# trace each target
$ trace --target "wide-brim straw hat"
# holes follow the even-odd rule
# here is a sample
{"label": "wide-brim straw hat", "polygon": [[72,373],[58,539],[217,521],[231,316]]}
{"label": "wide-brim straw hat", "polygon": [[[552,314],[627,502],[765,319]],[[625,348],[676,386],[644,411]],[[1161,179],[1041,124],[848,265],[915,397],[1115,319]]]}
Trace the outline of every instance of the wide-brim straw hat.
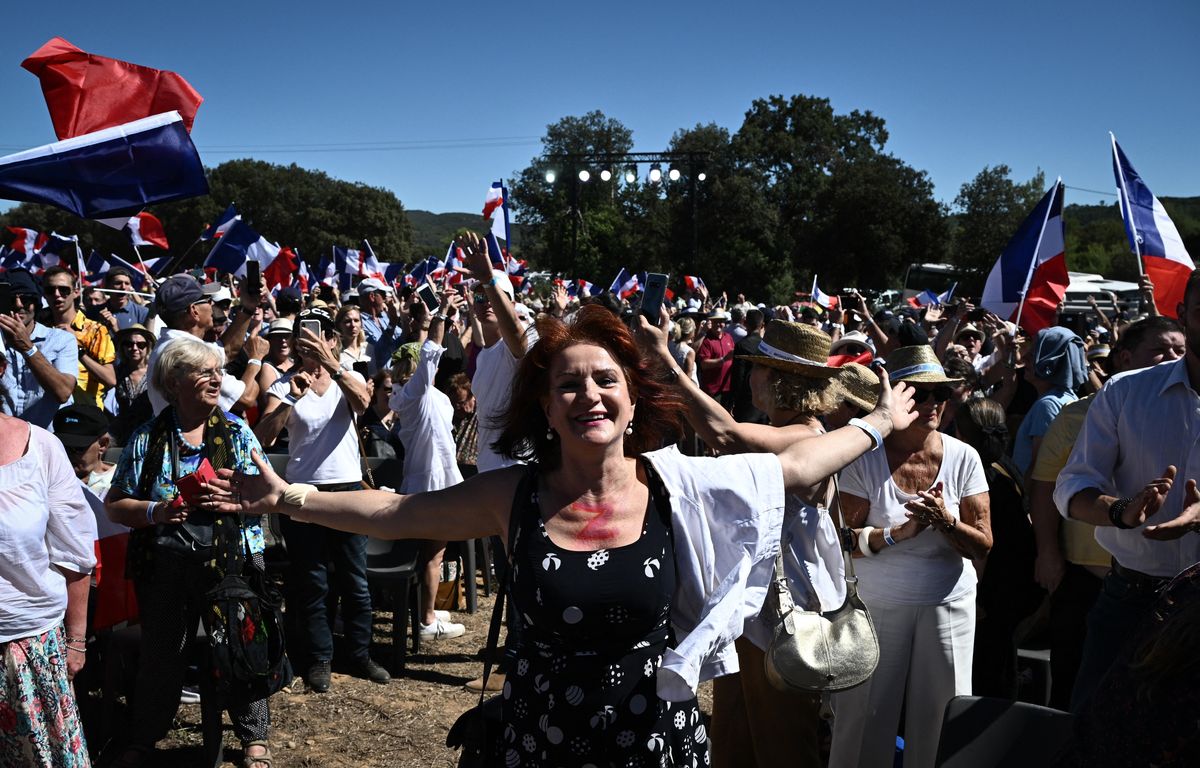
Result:
{"label": "wide-brim straw hat", "polygon": [[960,384],[963,379],[947,377],[943,368],[932,348],[928,345],[916,345],[914,346],[900,347],[887,356],[886,365],[890,380],[894,383],[901,381],[911,383]]}
{"label": "wide-brim straw hat", "polygon": [[118,341],[122,336],[140,335],[147,339],[152,348],[156,344],[156,339],[153,333],[143,325],[139,323],[134,323],[117,331],[117,335]]}
{"label": "wide-brim straw hat", "polygon": [[838,375],[838,369],[827,365],[832,341],[828,335],[809,325],[773,319],[767,326],[754,354],[737,356],[741,359],[787,372],[812,378],[831,378]]}
{"label": "wide-brim straw hat", "polygon": [[876,374],[865,366],[851,362],[840,367],[838,375],[838,382],[845,391],[845,399],[863,411],[872,411],[876,407],[881,387],[880,380]]}

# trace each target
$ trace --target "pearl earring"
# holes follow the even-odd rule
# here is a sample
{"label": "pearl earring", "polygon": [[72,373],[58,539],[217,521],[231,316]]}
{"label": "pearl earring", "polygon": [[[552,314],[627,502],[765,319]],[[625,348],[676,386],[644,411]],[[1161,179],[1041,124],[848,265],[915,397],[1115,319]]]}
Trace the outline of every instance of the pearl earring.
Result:
{"label": "pearl earring", "polygon": [[552,428],[548,428],[546,432],[546,437],[547,441],[553,441],[555,434]]}
{"label": "pearl earring", "polygon": [[624,432],[625,435],[628,436],[633,434],[633,424],[632,419]]}

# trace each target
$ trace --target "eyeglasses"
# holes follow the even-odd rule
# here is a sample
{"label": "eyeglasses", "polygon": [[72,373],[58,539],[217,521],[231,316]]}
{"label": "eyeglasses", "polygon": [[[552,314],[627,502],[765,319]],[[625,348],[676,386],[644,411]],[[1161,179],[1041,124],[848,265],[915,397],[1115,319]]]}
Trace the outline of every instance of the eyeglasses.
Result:
{"label": "eyeglasses", "polygon": [[199,380],[218,378],[223,377],[223,369],[214,367],[191,372],[190,375]]}
{"label": "eyeglasses", "polygon": [[43,288],[47,295],[55,295],[65,297],[71,295],[75,289],[71,286],[53,285],[48,285]]}
{"label": "eyeglasses", "polygon": [[939,386],[932,389],[915,388],[913,394],[913,400],[915,404],[923,404],[932,396],[937,403],[944,403],[952,396],[953,391],[950,387],[944,386]]}
{"label": "eyeglasses", "polygon": [[128,348],[145,349],[149,347],[149,343],[144,341],[127,341],[122,343],[123,348]]}

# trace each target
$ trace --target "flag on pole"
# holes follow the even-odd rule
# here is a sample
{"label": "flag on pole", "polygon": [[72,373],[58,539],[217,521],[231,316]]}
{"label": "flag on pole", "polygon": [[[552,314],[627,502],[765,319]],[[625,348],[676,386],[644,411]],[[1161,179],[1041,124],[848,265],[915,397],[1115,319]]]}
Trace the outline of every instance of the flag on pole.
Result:
{"label": "flag on pole", "polygon": [[9,226],[5,228],[11,233],[12,237],[7,245],[11,250],[27,256],[31,256],[40,251],[48,241],[48,235],[26,228]]}
{"label": "flag on pole", "polygon": [[617,294],[620,298],[624,299],[634,294],[639,288],[639,279],[638,275],[630,273],[626,268],[622,267],[618,274],[609,287],[609,292]]}
{"label": "flag on pole", "polygon": [[830,309],[837,304],[836,298],[821,291],[818,286],[817,281],[817,277],[815,274],[810,295],[811,301],[826,310]]}
{"label": "flag on pole", "polygon": [[200,239],[205,241],[215,239],[221,237],[232,225],[235,220],[240,220],[241,216],[238,212],[234,203],[231,203],[221,215],[216,222],[208,226],[200,236]]}
{"label": "flag on pole", "polygon": [[981,306],[1006,320],[1016,322],[1031,335],[1056,323],[1058,305],[1063,299],[1069,280],[1065,257],[1064,234],[1062,214],[1064,187],[1060,177],[1018,228],[988,276],[982,296]]}
{"label": "flag on pole", "polygon": [[207,194],[208,186],[200,158],[177,112],[168,112],[0,158],[0,198],[53,205],[83,218],[108,218],[134,215],[149,205]]}
{"label": "flag on pole", "polygon": [[1177,306],[1183,302],[1187,279],[1195,267],[1178,231],[1159,199],[1151,192],[1110,133],[1113,153],[1113,169],[1116,178],[1119,202],[1130,247],[1154,285],[1154,300],[1159,312],[1170,317],[1176,317]]}
{"label": "flag on pole", "polygon": [[242,220],[237,220],[214,245],[203,263],[206,268],[212,268],[241,277],[245,276],[246,260],[253,259],[259,262],[264,285],[269,288],[276,284],[290,284],[290,274],[295,270],[295,266],[287,256],[280,260],[280,247],[268,241]]}
{"label": "flag on pole", "polygon": [[491,232],[493,236],[502,239],[507,243],[510,243],[508,200],[508,192],[501,180],[492,183],[486,195],[483,211],[483,217],[491,221]]}
{"label": "flag on pole", "polygon": [[312,277],[309,271],[306,261],[300,257],[298,250],[293,249],[293,253],[296,255],[297,263],[297,280],[299,289],[302,295],[307,294],[312,284]]}
{"label": "flag on pole", "polygon": [[55,36],[20,64],[39,79],[57,136],[61,141],[162,113],[177,111],[186,130],[190,133],[197,110],[203,99],[180,75],[84,52],[64,39]]}
{"label": "flag on pole", "polygon": [[916,296],[908,298],[908,302],[911,306],[919,308],[934,305],[940,306],[949,303],[958,283],[954,283],[949,289],[941,294],[935,294],[931,289],[926,289]]}
{"label": "flag on pole", "polygon": [[131,242],[134,247],[150,245],[164,249],[169,249],[168,241],[161,221],[151,214],[146,212],[142,212],[128,219],[125,227],[130,235]]}
{"label": "flag on pole", "polygon": [[61,266],[73,269],[77,268],[79,248],[78,235],[65,236],[53,232],[39,251],[40,262],[38,272],[55,266]]}
{"label": "flag on pole", "polygon": [[685,275],[684,278],[684,283],[687,288],[692,291],[696,291],[707,288],[706,287],[703,279],[697,276]]}

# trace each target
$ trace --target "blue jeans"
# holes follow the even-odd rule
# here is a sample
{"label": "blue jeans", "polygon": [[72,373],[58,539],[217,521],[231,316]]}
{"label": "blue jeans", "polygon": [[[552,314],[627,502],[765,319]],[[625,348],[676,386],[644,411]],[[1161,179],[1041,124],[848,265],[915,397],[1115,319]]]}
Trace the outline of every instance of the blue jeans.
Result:
{"label": "blue jeans", "polygon": [[1126,643],[1144,619],[1157,598],[1158,590],[1139,586],[1114,571],[1109,571],[1087,619],[1087,632],[1080,663],[1071,698],[1071,712],[1078,714],[1084,708]]}
{"label": "blue jeans", "polygon": [[[283,531],[290,563],[287,575],[286,587],[290,640],[296,640],[300,658],[294,653],[291,659],[300,671],[314,663],[331,661],[334,651],[330,618],[327,613],[327,599],[330,591],[329,564],[333,566],[335,585],[341,600],[341,611],[346,649],[353,660],[364,661],[368,658],[371,639],[372,609],[366,573],[366,536],[333,530],[319,525],[298,522],[284,517]],[[350,490],[362,487],[355,483],[353,487],[337,487],[329,490]]]}

